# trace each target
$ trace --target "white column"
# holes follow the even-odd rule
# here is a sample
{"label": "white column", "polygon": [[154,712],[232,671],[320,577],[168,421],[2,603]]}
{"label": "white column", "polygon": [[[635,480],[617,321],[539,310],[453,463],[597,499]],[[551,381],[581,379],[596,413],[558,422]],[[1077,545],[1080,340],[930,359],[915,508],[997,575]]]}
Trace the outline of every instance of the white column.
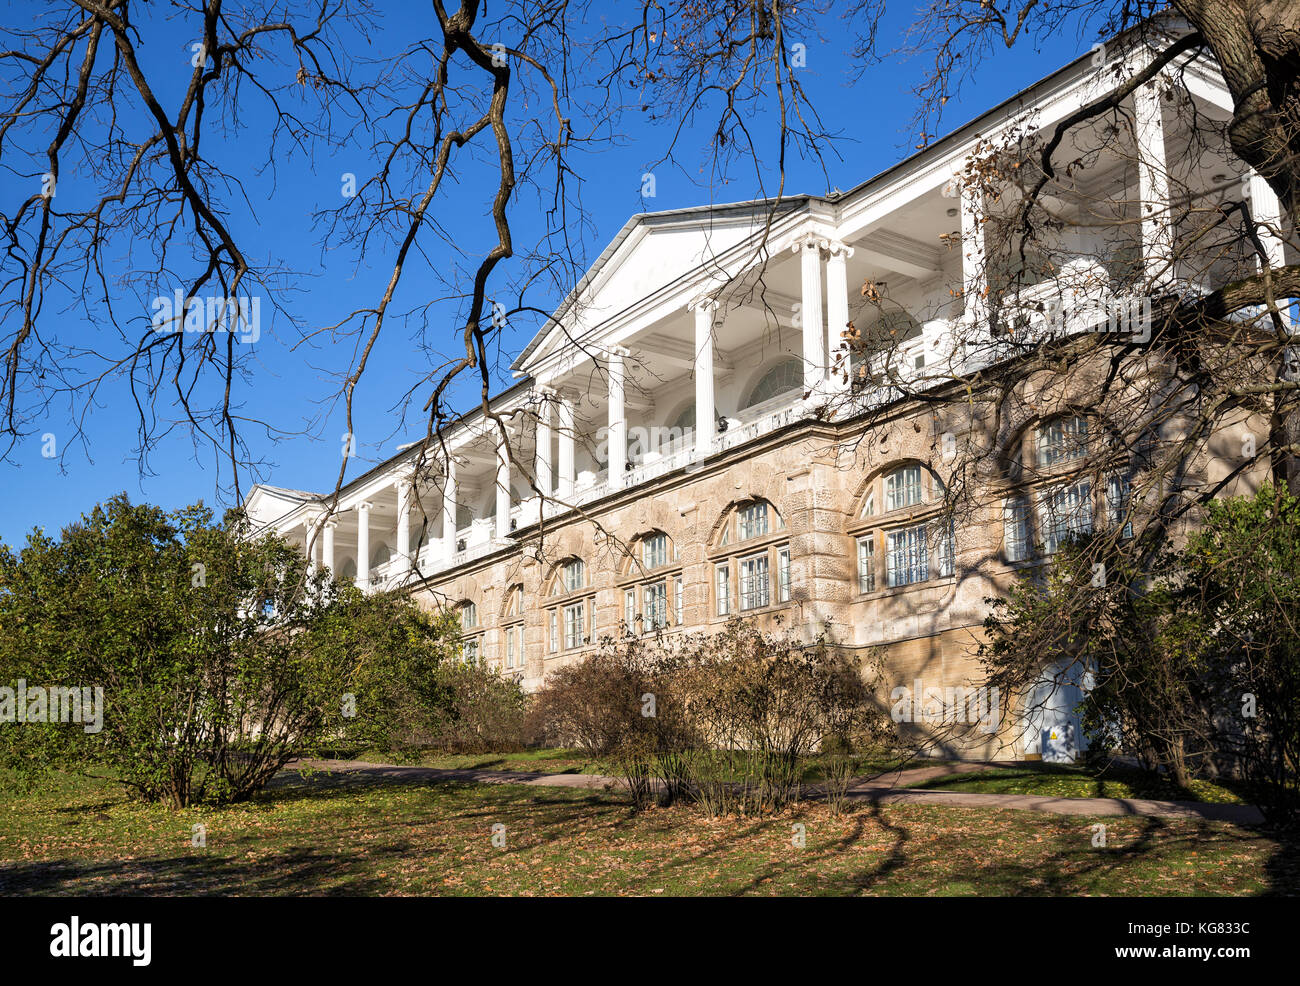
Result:
{"label": "white column", "polygon": [[824,245],[822,238],[814,235],[807,235],[799,240],[792,249],[801,252],[801,271],[802,277],[800,322],[802,329],[804,372],[804,389],[810,393],[821,389],[826,370],[825,334],[822,305],[821,251]]}
{"label": "white column", "polygon": [[692,303],[695,318],[694,333],[695,344],[694,363],[695,397],[695,457],[702,460],[711,453],[715,434],[715,388],[713,346],[713,323],[717,302],[710,298],[701,298]]}
{"label": "white column", "polygon": [[573,399],[568,393],[558,393],[557,398],[558,426],[559,430],[558,451],[558,495],[562,501],[572,496],[575,484],[575,409]]}
{"label": "white column", "polygon": [[398,571],[401,575],[411,572],[410,529],[410,512],[412,488],[411,482],[412,476],[407,472],[401,472],[395,482],[397,500],[396,551],[399,561]]}
{"label": "white column", "polygon": [[625,471],[626,459],[625,374],[625,361],[628,351],[621,347],[614,347],[610,353],[608,363],[608,481],[613,488],[621,488]]}
{"label": "white column", "polygon": [[372,504],[368,502],[361,502],[356,505],[358,520],[357,543],[357,566],[356,585],[364,591],[369,588],[369,560],[370,556],[369,533],[369,520]]}
{"label": "white column", "polygon": [[444,561],[449,563],[456,552],[457,502],[456,461],[449,455],[445,466],[442,509],[443,521],[443,531],[442,536]]}
{"label": "white column", "polygon": [[1282,221],[1281,207],[1277,195],[1261,175],[1252,171],[1248,179],[1248,204],[1256,232],[1264,246],[1270,268],[1285,266],[1284,242],[1281,237]]}
{"label": "white column", "polygon": [[[829,254],[826,270],[828,336],[828,353],[832,354],[829,360],[831,372],[831,390],[847,393],[850,388],[851,361],[849,351],[843,348],[844,337],[849,321],[849,307],[847,273],[847,261],[854,249],[841,242],[833,242],[829,244]],[[836,359],[841,360],[837,366]]]}
{"label": "white column", "polygon": [[1168,176],[1162,111],[1158,78],[1139,87],[1133,94],[1136,144],[1138,153],[1139,205],[1141,215],[1144,268],[1148,282],[1153,285],[1172,279],[1173,235],[1170,223]]}
{"label": "white column", "polygon": [[496,513],[495,534],[498,539],[508,538],[510,531],[510,467],[506,440],[498,426],[495,430],[497,443],[496,492]]}
{"label": "white column", "polygon": [[335,549],[334,545],[336,522],[327,520],[323,533],[323,566],[332,572],[335,568]]}
{"label": "white column", "polygon": [[987,295],[987,270],[984,225],[983,221],[985,209],[984,197],[981,188],[963,184],[960,194],[961,236],[964,320],[979,331],[975,338],[980,339],[992,334],[992,327],[988,325],[989,311]]}
{"label": "white column", "polygon": [[536,485],[544,497],[550,497],[553,491],[552,478],[552,392],[546,388],[539,388],[540,405],[536,427]]}

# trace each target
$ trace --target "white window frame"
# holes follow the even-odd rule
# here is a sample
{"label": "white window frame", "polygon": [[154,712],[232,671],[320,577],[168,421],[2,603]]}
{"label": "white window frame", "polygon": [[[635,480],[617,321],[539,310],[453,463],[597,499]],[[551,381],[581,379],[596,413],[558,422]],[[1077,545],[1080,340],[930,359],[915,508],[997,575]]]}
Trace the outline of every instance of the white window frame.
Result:
{"label": "white window frame", "polygon": [[886,535],[886,585],[890,588],[899,588],[926,581],[929,577],[928,547],[926,542],[927,524],[923,523],[889,531]]}
{"label": "white window frame", "polygon": [[669,601],[667,580],[645,583],[641,588],[642,608],[642,631],[648,633],[669,626]]}
{"label": "white window frame", "polygon": [[1048,555],[1055,554],[1066,539],[1075,536],[1092,534],[1093,528],[1093,512],[1091,480],[1083,479],[1076,482],[1047,488],[1040,492],[1038,507],[1038,525],[1044,553]]}
{"label": "white window frame", "polygon": [[[771,605],[771,563],[769,553],[764,551],[739,558],[740,611],[748,611],[758,609]],[[751,566],[757,567],[761,565],[762,570],[761,581],[758,574],[746,571]]]}
{"label": "white window frame", "polygon": [[777,548],[777,602],[782,603],[789,602],[791,597],[791,565],[790,550],[788,545],[784,545]]}
{"label": "white window frame", "polygon": [[857,538],[858,589],[859,593],[867,593],[875,591],[876,587],[875,554],[875,534],[872,532]]}
{"label": "white window frame", "polygon": [[563,614],[563,644],[566,651],[576,649],[585,645],[586,641],[586,628],[587,606],[586,600],[581,600],[561,607]]}
{"label": "white window frame", "polygon": [[908,464],[895,469],[886,475],[884,483],[885,495],[885,512],[922,504],[924,499],[922,470],[920,464]]}
{"label": "white window frame", "polygon": [[715,610],[717,616],[729,616],[731,612],[731,595],[730,560],[716,564],[714,568]]}
{"label": "white window frame", "polygon": [[645,569],[650,571],[667,566],[670,560],[669,540],[666,534],[660,533],[655,533],[644,538],[642,542],[642,562]]}
{"label": "white window frame", "polygon": [[1021,562],[1030,560],[1033,556],[1032,511],[1029,498],[1023,494],[1005,498],[1003,505],[1004,539],[1004,554],[1008,562]]}
{"label": "white window frame", "polygon": [[738,511],[737,522],[737,533],[740,540],[748,540],[768,534],[770,530],[769,506],[764,500],[746,505]]}
{"label": "white window frame", "polygon": [[1040,468],[1053,466],[1078,459],[1086,454],[1089,431],[1087,418],[1075,415],[1056,418],[1035,429],[1035,461]]}

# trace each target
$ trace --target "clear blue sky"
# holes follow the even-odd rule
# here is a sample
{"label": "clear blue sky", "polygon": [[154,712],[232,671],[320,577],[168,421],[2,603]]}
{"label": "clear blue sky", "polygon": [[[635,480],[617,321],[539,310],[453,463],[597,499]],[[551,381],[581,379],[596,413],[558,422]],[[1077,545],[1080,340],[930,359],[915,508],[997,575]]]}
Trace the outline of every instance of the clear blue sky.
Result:
{"label": "clear blue sky", "polygon": [[[16,546],[35,525],[53,532],[116,491],[170,508],[202,499],[220,505],[213,455],[178,430],[152,453],[144,475],[136,458],[136,421],[123,387],[109,389],[85,424],[86,445],[69,448],[61,461],[42,458],[41,433],[69,434],[72,422],[57,411],[0,466],[0,539]],[[278,160],[273,173],[255,168],[266,152],[255,144],[263,120],[253,117],[240,139],[204,152],[243,161],[250,208],[235,217],[235,232],[259,254],[306,274],[283,299],[310,328],[332,322],[363,300],[374,301],[391,268],[392,253],[386,248],[358,260],[344,251],[322,251],[312,213],[337,205],[341,172],[367,175],[375,165],[356,145],[319,153],[314,160]],[[258,475],[241,477],[245,491],[256,480],[302,489],[331,489],[337,472],[342,421],[338,408],[324,403],[336,390],[327,372],[345,367],[348,356],[322,344],[290,351],[298,332],[277,318],[256,344],[257,368],[241,394],[250,411],[286,430],[308,430],[314,435],[276,440],[249,428],[245,436],[255,456],[270,463]],[[828,183],[846,190],[912,153],[914,142],[905,130],[915,108],[909,90],[925,69],[924,62],[892,60],[868,68],[856,83],[843,27],[830,18],[817,37],[809,39],[804,80],[830,132],[839,134]],[[618,146],[585,155],[582,203],[593,228],[583,248],[591,261],[632,213],[746,199],[760,193],[752,171],[737,169],[729,184],[711,189],[689,179],[704,166],[709,129],[688,133],[678,148],[679,171],[656,169],[657,196],[642,205],[641,174],[662,153],[674,122],[635,116],[626,118]],[[413,344],[414,323],[390,324],[357,395],[359,453],[347,475],[357,475],[423,432],[418,406],[401,422],[399,398],[442,361]],[[1092,40],[1068,36],[995,54],[947,110],[944,133],[1058,68],[1088,48]],[[140,8],[135,16],[147,34],[146,71],[156,72],[169,110],[190,70],[186,25]],[[483,224],[485,200],[468,189],[437,207],[437,220],[447,226]],[[788,166],[787,192],[827,192],[828,184],[815,164],[796,158]],[[510,384],[504,368],[535,331],[535,323],[519,320],[503,338],[500,386]],[[516,203],[513,219],[524,239],[537,232],[537,199],[525,196]],[[392,17],[372,39],[372,55],[408,41],[398,17]],[[31,192],[6,166],[0,172],[6,213]],[[404,310],[440,296],[439,285],[406,282]],[[456,307],[436,302],[424,315],[432,324],[455,325]],[[95,345],[71,312],[59,331],[66,340]],[[754,127],[771,152],[762,156],[770,181],[775,152],[774,128]],[[10,24],[28,23],[35,4],[11,3],[6,12]],[[58,194],[76,195],[78,174],[65,172]],[[441,353],[454,354],[458,342],[447,331]],[[539,294],[533,301],[547,308],[558,298]],[[887,24],[902,42],[903,19]],[[459,407],[473,404],[473,394],[458,394]],[[450,256],[443,273],[455,278]]]}

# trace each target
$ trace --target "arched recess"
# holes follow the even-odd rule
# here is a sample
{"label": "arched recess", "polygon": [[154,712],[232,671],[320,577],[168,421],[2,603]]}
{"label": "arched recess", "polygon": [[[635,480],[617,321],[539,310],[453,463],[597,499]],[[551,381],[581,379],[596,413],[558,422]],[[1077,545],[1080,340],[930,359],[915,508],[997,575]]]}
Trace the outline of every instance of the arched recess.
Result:
{"label": "arched recess", "polygon": [[748,390],[740,409],[745,410],[784,395],[803,390],[803,366],[801,360],[791,357],[785,357],[762,372]]}
{"label": "arched recess", "polygon": [[767,498],[750,496],[731,501],[721,512],[710,533],[709,544],[711,548],[721,549],[747,540],[751,540],[786,529],[785,520],[780,510]]}

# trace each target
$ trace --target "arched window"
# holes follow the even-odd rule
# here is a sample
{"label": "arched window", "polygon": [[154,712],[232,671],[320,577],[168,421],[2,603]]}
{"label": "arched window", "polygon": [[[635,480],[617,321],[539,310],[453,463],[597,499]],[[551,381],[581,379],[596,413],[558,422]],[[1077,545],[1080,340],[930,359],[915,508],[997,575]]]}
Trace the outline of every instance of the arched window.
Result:
{"label": "arched window", "polygon": [[547,651],[553,654],[581,649],[595,641],[595,593],[587,582],[584,563],[579,558],[570,558],[558,564],[552,577],[549,595],[555,602],[547,608]]}
{"label": "arched window", "polygon": [[670,425],[672,439],[677,439],[694,430],[696,422],[696,410],[693,402],[682,409]]}
{"label": "arched window", "polygon": [[504,669],[508,672],[524,667],[523,638],[523,585],[515,584],[507,590],[503,608],[501,637],[502,643],[498,653],[504,656]]}
{"label": "arched window", "polygon": [[857,550],[858,592],[866,594],[885,588],[896,588],[954,575],[955,566],[955,532],[951,514],[945,512],[943,500],[944,486],[940,478],[919,462],[905,462],[884,470],[869,482],[863,494],[855,534]]}
{"label": "arched window", "polygon": [[752,407],[787,393],[803,388],[803,367],[798,359],[788,358],[767,370],[751,390],[746,400],[742,406],[742,410]]}
{"label": "arched window", "polygon": [[555,596],[563,595],[580,590],[585,586],[585,568],[581,559],[574,558],[562,562],[556,569],[551,586],[550,595]]}
{"label": "arched window", "polygon": [[1088,454],[1089,424],[1086,418],[1076,415],[1068,415],[1052,419],[1035,429],[1034,440],[1034,460],[1039,467],[1048,467],[1075,460]]}
{"label": "arched window", "polygon": [[681,624],[683,620],[683,600],[684,584],[676,547],[665,532],[651,531],[637,538],[629,553],[622,586],[624,597],[623,621],[627,631],[647,633]]}
{"label": "arched window", "polygon": [[735,612],[745,612],[787,603],[791,600],[791,555],[783,518],[774,506],[765,500],[753,499],[735,504],[729,511],[717,536],[712,568],[713,614],[723,618]]}
{"label": "arched window", "polygon": [[467,662],[478,662],[482,656],[482,643],[483,635],[480,629],[476,602],[465,600],[457,605],[456,611],[461,627],[462,633],[460,647],[460,653],[461,659]]}

